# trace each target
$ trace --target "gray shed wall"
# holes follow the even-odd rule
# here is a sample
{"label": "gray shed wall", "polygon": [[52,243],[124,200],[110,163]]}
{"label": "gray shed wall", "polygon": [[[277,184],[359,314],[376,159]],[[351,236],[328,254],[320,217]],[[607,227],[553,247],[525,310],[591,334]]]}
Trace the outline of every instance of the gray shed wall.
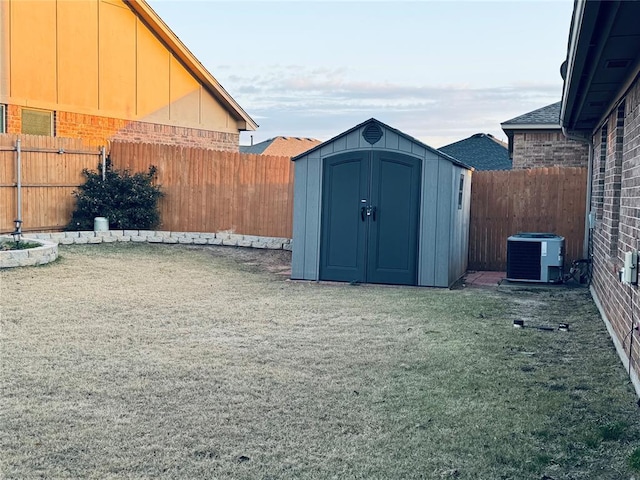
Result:
{"label": "gray shed wall", "polygon": [[[454,176],[453,180],[454,184],[454,203],[452,207],[451,249],[449,269],[449,287],[463,276],[467,270],[468,262],[469,231],[470,225],[470,209],[471,187],[472,172],[459,167],[455,167]],[[460,175],[464,175],[462,208],[458,209],[457,195],[455,192],[459,192],[459,185]]]}
{"label": "gray shed wall", "polygon": [[[382,126],[384,135],[373,147],[362,138],[363,126],[296,160],[294,190],[292,279],[318,280],[319,273],[322,191],[322,158],[346,151],[361,150],[391,151],[411,155],[422,159],[422,173],[420,227],[418,257],[418,285],[448,287],[465,274],[467,263],[471,171],[454,164],[444,157]],[[460,211],[457,204],[460,173],[465,173],[463,207]]]}

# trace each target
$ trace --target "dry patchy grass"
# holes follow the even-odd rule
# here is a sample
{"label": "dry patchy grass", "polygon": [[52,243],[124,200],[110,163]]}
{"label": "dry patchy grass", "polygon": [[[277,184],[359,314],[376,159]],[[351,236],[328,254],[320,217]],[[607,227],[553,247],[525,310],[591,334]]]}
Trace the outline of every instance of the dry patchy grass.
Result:
{"label": "dry patchy grass", "polygon": [[[634,396],[596,311],[584,289],[448,290],[290,282],[275,273],[286,259],[286,253],[203,247],[105,244],[62,248],[60,260],[44,267],[0,271],[2,404],[0,442],[2,475],[12,479],[49,478],[391,479],[446,478],[473,479],[607,479],[630,478],[640,438],[640,418]],[[512,319],[525,316],[530,324],[572,323],[570,333],[512,329]]]}

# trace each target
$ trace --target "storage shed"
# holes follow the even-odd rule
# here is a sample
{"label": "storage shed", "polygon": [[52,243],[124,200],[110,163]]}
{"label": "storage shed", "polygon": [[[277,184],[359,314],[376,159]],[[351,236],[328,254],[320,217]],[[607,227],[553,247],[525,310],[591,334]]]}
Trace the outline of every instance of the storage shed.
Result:
{"label": "storage shed", "polygon": [[449,287],[465,274],[467,266],[472,168],[400,131],[372,118],[293,158],[295,163],[292,279],[320,280]]}

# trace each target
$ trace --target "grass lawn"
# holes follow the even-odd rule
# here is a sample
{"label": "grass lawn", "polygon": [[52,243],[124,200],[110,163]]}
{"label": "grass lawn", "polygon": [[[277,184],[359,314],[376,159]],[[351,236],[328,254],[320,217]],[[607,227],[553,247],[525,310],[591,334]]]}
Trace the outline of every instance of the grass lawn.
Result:
{"label": "grass lawn", "polygon": [[[126,244],[61,247],[61,260],[42,267],[0,271],[0,374],[2,402],[0,412],[0,477],[8,479],[57,478],[304,479],[640,479],[640,412],[632,389],[586,289],[437,289],[292,282],[274,272],[288,253],[227,248]],[[570,332],[512,328],[516,317],[539,326],[570,322]]]}

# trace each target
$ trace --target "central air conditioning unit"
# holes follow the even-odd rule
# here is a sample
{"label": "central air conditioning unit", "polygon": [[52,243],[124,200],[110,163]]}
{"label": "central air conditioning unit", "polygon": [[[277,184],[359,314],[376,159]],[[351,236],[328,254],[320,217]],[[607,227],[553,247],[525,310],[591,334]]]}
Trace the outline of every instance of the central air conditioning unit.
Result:
{"label": "central air conditioning unit", "polygon": [[550,283],[562,282],[563,277],[564,251],[564,237],[549,233],[520,233],[507,238],[507,280],[514,281]]}

